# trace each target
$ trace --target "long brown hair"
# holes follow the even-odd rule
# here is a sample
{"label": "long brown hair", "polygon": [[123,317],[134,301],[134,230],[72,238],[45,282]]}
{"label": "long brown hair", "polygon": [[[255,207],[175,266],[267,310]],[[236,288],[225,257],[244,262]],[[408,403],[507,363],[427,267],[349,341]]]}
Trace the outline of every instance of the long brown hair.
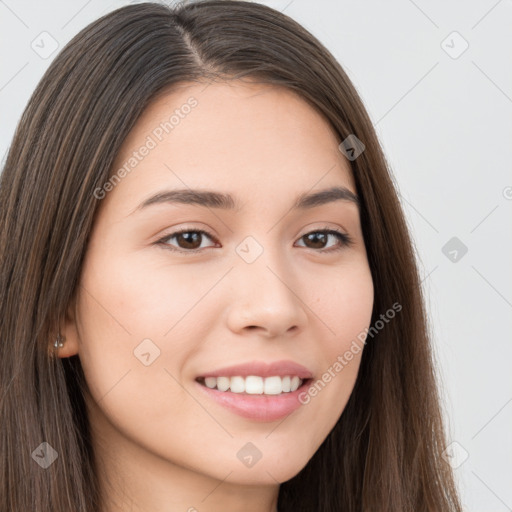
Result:
{"label": "long brown hair", "polygon": [[[393,303],[403,306],[399,314],[367,342],[354,390],[339,420],[307,465],[292,479],[281,484],[278,504],[280,512],[421,512],[461,511],[451,467],[442,459],[445,437],[428,326],[412,242],[387,164],[371,122],[358,95],[339,63],[315,37],[288,16],[258,3],[227,0],[209,0],[182,4],[172,8],[154,3],[126,6],[106,15],[86,27],[67,44],[51,64],[33,94],[18,125],[0,180],[0,420],[0,512],[98,512],[101,508],[91,437],[83,396],[86,384],[78,355],[60,360],[49,350],[68,307],[77,292],[82,263],[99,202],[93,192],[108,180],[121,144],[149,102],[179,83],[249,78],[266,84],[278,84],[294,91],[326,117],[342,141],[352,133],[366,145],[363,153],[350,163],[361,203],[361,221],[375,292],[372,326]],[[52,447],[59,460],[43,471],[34,457],[53,457]]]}

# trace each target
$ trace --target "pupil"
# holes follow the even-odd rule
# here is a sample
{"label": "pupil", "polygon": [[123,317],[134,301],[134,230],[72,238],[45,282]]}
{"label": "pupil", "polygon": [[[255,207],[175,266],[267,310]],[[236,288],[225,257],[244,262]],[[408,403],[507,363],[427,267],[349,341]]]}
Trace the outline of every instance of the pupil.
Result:
{"label": "pupil", "polygon": [[[193,249],[199,247],[201,243],[197,244],[197,243],[200,237],[200,233],[194,232],[185,232],[187,233],[182,233],[178,235],[178,238],[185,241],[185,245],[184,248],[189,248]],[[196,242],[195,244],[194,242],[194,237]],[[180,246],[182,245],[181,243]]]}
{"label": "pupil", "polygon": [[[313,242],[314,246],[314,248],[322,248],[324,244],[325,246],[326,240],[326,236],[328,236],[324,233],[314,233],[307,235],[308,240]],[[319,241],[319,246],[318,244]]]}

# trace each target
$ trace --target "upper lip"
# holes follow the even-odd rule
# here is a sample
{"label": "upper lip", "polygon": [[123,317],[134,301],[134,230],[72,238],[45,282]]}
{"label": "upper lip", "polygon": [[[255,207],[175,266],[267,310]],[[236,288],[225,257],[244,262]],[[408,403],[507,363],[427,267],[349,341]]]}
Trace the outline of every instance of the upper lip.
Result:
{"label": "upper lip", "polygon": [[225,377],[240,376],[244,377],[251,376],[259,376],[263,377],[280,376],[297,376],[302,379],[308,379],[313,377],[312,372],[302,365],[290,360],[282,360],[268,363],[259,361],[255,361],[231,366],[222,368],[204,373],[200,377],[216,377],[227,376]]}

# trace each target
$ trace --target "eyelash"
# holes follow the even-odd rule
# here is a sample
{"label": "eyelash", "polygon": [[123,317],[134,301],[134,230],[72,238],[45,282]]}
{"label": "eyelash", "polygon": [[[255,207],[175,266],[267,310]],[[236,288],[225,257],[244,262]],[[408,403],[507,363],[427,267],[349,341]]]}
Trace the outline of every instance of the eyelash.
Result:
{"label": "eyelash", "polygon": [[[347,234],[332,228],[326,228],[324,229],[314,230],[304,234],[299,239],[299,240],[311,234],[316,234],[320,233],[330,235],[337,237],[340,243],[337,247],[326,249],[318,249],[308,248],[317,252],[324,253],[336,252],[341,250],[354,244],[354,240]],[[166,241],[179,235],[185,233],[199,233],[206,236],[216,243],[219,241],[212,235],[206,231],[199,229],[191,229],[185,228],[171,233],[156,241],[155,244],[159,245],[168,250],[179,253],[190,253],[194,254],[206,249],[181,249],[170,246]]]}

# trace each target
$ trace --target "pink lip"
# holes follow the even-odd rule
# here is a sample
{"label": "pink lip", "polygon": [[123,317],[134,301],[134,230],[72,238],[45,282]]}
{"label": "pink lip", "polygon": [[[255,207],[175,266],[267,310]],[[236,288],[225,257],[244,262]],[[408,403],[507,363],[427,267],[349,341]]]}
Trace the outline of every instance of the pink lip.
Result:
{"label": "pink lip", "polygon": [[313,374],[305,367],[292,361],[286,360],[282,360],[269,363],[255,361],[248,363],[231,366],[204,373],[199,377],[243,376],[241,377],[254,376],[268,377],[275,376],[297,376],[303,380],[312,378]]}
{"label": "pink lip", "polygon": [[305,382],[295,391],[274,395],[253,395],[245,393],[234,393],[230,391],[225,392],[209,388],[196,379],[196,383],[203,392],[222,406],[243,417],[258,421],[268,422],[278,420],[290,414],[300,407],[299,395],[309,386],[313,376],[312,372],[300,364],[287,360],[282,360],[269,363],[256,361],[222,368],[204,373],[199,378],[213,377],[254,376],[268,377],[275,376],[297,376]]}
{"label": "pink lip", "polygon": [[300,407],[303,403],[299,399],[299,395],[305,392],[309,386],[311,381],[307,379],[296,391],[292,392],[283,393],[279,395],[252,395],[244,393],[234,393],[229,391],[223,392],[216,389],[211,389],[198,382],[195,383],[206,395],[231,411],[241,416],[255,421],[266,422],[276,421],[290,414]]}

